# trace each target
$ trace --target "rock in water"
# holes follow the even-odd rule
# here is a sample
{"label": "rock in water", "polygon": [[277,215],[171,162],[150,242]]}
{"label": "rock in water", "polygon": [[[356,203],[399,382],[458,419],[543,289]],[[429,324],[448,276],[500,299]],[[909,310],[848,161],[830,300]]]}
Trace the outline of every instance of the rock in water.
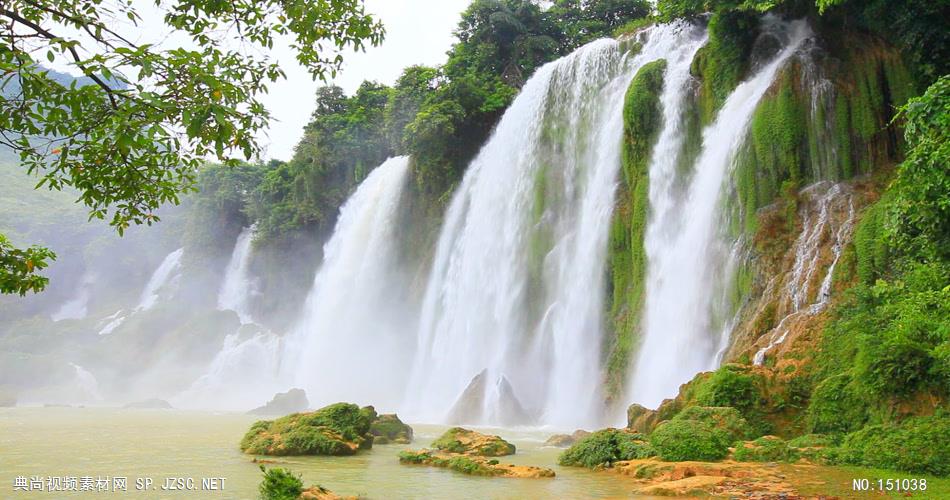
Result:
{"label": "rock in water", "polygon": [[123,407],[127,409],[173,409],[172,405],[167,401],[155,398],[129,403]]}
{"label": "rock in water", "polygon": [[469,475],[497,477],[522,478],[555,478],[555,472],[551,469],[533,466],[508,464],[503,464],[496,460],[483,457],[475,457],[427,450],[413,451],[406,450],[399,454],[399,460],[401,464],[412,464],[446,468]]}
{"label": "rock in water", "polygon": [[486,389],[487,370],[483,370],[473,378],[454,404],[447,417],[446,421],[450,424],[459,424],[480,421],[483,415]]}
{"label": "rock in water", "polygon": [[290,413],[303,412],[308,408],[309,402],[303,389],[293,388],[286,392],[275,394],[272,400],[263,406],[250,410],[247,414],[260,415],[285,415]]}
{"label": "rock in water", "polygon": [[374,444],[407,444],[411,443],[413,435],[413,431],[411,427],[401,421],[396,414],[382,414],[377,417],[370,426],[370,432],[374,437]]}
{"label": "rock in water", "polygon": [[483,370],[474,377],[456,401],[448,415],[446,421],[454,425],[483,422],[488,421],[505,426],[529,425],[535,423],[536,419],[526,410],[517,397],[511,384],[505,376],[499,377],[492,391],[489,391],[487,370]]}
{"label": "rock in water", "polygon": [[432,443],[432,447],[445,452],[464,455],[494,457],[514,454],[516,450],[514,445],[497,436],[483,434],[459,427],[452,427]]}
{"label": "rock in water", "polygon": [[578,441],[590,435],[590,432],[582,430],[577,430],[570,435],[566,434],[557,434],[553,435],[546,440],[544,445],[547,446],[566,448],[570,447]]}
{"label": "rock in water", "polygon": [[240,448],[244,453],[263,455],[351,455],[362,449],[372,448],[373,437],[369,432],[372,422],[378,417],[372,406],[361,408],[354,404],[344,403],[337,403],[312,412],[291,414],[272,421],[263,420],[254,423],[241,441]]}
{"label": "rock in water", "polygon": [[515,394],[514,390],[507,378],[503,376],[498,380],[497,387],[497,403],[495,407],[497,412],[496,418],[491,420],[503,426],[511,426],[526,425],[534,423],[534,418],[526,411]]}

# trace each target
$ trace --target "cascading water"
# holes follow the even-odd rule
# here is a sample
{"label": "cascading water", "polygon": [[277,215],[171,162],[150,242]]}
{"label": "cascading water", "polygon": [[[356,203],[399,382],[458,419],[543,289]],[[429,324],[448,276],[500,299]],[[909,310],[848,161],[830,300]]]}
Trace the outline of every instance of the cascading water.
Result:
{"label": "cascading water", "polygon": [[142,293],[138,304],[135,309],[137,311],[143,311],[151,309],[156,303],[159,297],[160,290],[178,277],[174,273],[178,270],[184,250],[184,248],[180,248],[167,255],[159,266],[150,278]]}
{"label": "cascading water", "polygon": [[95,276],[88,272],[83,275],[80,285],[77,288],[76,294],[73,298],[66,302],[55,312],[49,317],[55,322],[70,319],[82,319],[86,317],[88,312],[88,305],[92,288],[95,282]]}
{"label": "cascading water", "polygon": [[397,157],[389,159],[370,173],[343,206],[333,234],[324,249],[324,259],[306,301],[302,317],[286,344],[288,378],[297,386],[305,389],[310,400],[316,405],[354,399],[383,408],[393,408],[399,404],[405,384],[405,360],[411,356],[411,343],[406,340],[415,327],[405,304],[407,282],[397,269],[396,236],[399,230],[399,209],[407,178],[409,157]]}
{"label": "cascading water", "polygon": [[235,247],[225,272],[225,276],[218,294],[217,305],[220,310],[233,310],[238,316],[242,324],[248,324],[253,322],[250,310],[250,299],[253,295],[255,288],[255,284],[249,273],[249,266],[255,227],[253,225],[243,229],[236,241]]}
{"label": "cascading water", "polygon": [[[724,184],[757,104],[771,84],[778,70],[811,34],[805,21],[786,23],[766,16],[763,31],[782,40],[782,50],[749,80],[740,84],[727,99],[713,124],[704,130],[702,148],[684,193],[672,188],[676,165],[660,152],[678,149],[678,144],[668,145],[662,141],[679,141],[679,134],[662,132],[650,165],[650,213],[645,238],[648,265],[642,328],[643,338],[629,386],[629,399],[649,407],[656,407],[663,399],[675,395],[678,387],[699,372],[713,368],[720,347],[718,332],[726,326],[712,322],[717,296],[723,292],[717,284],[723,282],[722,270],[727,269],[730,244],[724,240],[719,207]],[[667,120],[663,128],[675,127],[678,120]]]}
{"label": "cascading water", "polygon": [[[782,318],[775,328],[762,337],[768,343],[757,351],[753,359],[754,364],[761,365],[769,351],[784,342],[796,323],[822,312],[830,299],[833,274],[844,247],[850,239],[854,224],[855,211],[851,193],[840,184],[834,184],[826,181],[815,184],[803,190],[801,195],[808,203],[816,205],[813,210],[804,209],[803,229],[794,246],[795,258],[792,268],[786,277],[777,309]],[[823,242],[831,240],[830,255],[823,255]],[[825,262],[829,262],[821,281],[817,280],[821,267]]]}
{"label": "cascading water", "polygon": [[[443,421],[453,406],[451,420],[508,425],[540,422],[561,427],[593,426],[602,420],[600,359],[606,243],[620,163],[623,97],[633,76],[644,64],[659,59],[689,61],[704,39],[703,30],[683,23],[652,28],[641,34],[642,51],[631,57],[616,40],[599,40],[537,70],[502,118],[493,136],[471,164],[446,214],[425,296],[407,408],[413,418],[426,421]],[[524,408],[519,420],[504,418],[506,408]]]}

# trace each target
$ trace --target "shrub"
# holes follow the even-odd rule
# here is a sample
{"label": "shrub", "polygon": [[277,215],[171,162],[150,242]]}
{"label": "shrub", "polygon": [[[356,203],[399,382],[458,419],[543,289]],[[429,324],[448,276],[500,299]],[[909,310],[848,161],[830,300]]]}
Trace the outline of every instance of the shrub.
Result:
{"label": "shrub", "polygon": [[650,436],[650,442],[661,459],[671,461],[703,460],[707,461],[723,459],[727,454],[730,443],[723,434],[704,422],[696,420],[688,420],[674,419],[660,424]]}
{"label": "shrub", "polygon": [[695,406],[684,409],[673,420],[684,420],[702,422],[721,435],[722,439],[730,443],[743,439],[751,435],[751,430],[745,418],[735,408],[727,407],[701,407]]}
{"label": "shrub", "polygon": [[789,447],[787,442],[775,436],[763,436],[751,442],[737,446],[734,455],[735,460],[747,462],[768,462],[791,461],[797,460],[798,456],[795,450]]}
{"label": "shrub", "polygon": [[912,417],[899,424],[889,424],[868,426],[847,436],[836,457],[838,461],[849,464],[898,470],[915,473],[926,473],[942,476],[950,475],[950,414],[943,413],[926,417]]}
{"label": "shrub", "polygon": [[617,461],[646,458],[655,455],[655,451],[649,443],[645,441],[644,436],[640,434],[610,428],[595,432],[583,438],[561,454],[557,463],[566,466],[581,466],[592,468],[603,465],[609,465]]}
{"label": "shrub", "polygon": [[714,407],[732,407],[744,413],[759,405],[759,392],[752,375],[740,372],[737,368],[728,365],[720,368],[696,389],[696,400],[700,405]]}
{"label": "shrub", "polygon": [[264,476],[259,488],[260,498],[263,500],[296,500],[303,490],[303,484],[299,475],[295,475],[291,471],[280,468],[265,469],[264,466],[259,466]]}
{"label": "shrub", "polygon": [[813,433],[846,433],[860,428],[867,419],[865,404],[855,392],[850,374],[840,374],[826,379],[819,383],[813,392],[806,415],[807,428]]}

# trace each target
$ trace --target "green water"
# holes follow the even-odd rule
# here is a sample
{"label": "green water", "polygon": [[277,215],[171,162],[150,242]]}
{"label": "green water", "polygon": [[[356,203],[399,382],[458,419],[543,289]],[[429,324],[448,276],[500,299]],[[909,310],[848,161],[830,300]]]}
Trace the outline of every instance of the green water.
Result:
{"label": "green water", "polygon": [[[238,450],[237,444],[255,417],[241,414],[95,408],[0,408],[0,498],[189,498],[256,499],[260,473],[258,466]],[[306,485],[318,484],[344,495],[360,495],[374,499],[438,499],[461,498],[496,499],[524,499],[629,498],[634,485],[620,475],[555,466],[559,450],[540,446],[548,432],[486,429],[515,443],[518,454],[501,459],[506,462],[551,467],[557,472],[554,479],[474,478],[448,470],[398,464],[397,453],[404,449],[425,447],[444,430],[444,426],[414,425],[416,439],[412,445],[383,445],[352,457],[288,457],[279,464],[301,474]],[[128,477],[128,492],[13,492],[16,476]],[[163,491],[160,486],[169,478],[194,478],[196,491]],[[201,491],[203,477],[224,477],[223,491]],[[135,478],[153,478],[152,490],[135,491]]]}

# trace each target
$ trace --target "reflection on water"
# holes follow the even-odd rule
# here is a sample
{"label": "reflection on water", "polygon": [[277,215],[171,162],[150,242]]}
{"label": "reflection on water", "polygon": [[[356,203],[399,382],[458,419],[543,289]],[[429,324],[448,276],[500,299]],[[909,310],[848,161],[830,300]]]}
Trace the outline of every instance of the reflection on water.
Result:
{"label": "reflection on water", "polygon": [[[238,450],[238,442],[256,417],[241,414],[151,410],[127,410],[100,408],[0,408],[0,498],[94,498],[98,497],[256,499],[260,473],[256,464]],[[397,453],[408,446],[387,444],[353,457],[280,457],[281,465],[301,474],[306,485],[319,484],[338,493],[378,499],[443,499],[458,498],[503,499],[573,498],[628,498],[633,485],[622,476],[554,466],[559,450],[540,446],[548,432],[491,430],[517,445],[518,453],[502,461],[551,467],[558,473],[556,479],[517,479],[472,477],[446,470],[398,464]],[[127,476],[130,493],[12,493],[15,476],[92,476]],[[199,484],[202,477],[225,477],[224,491],[134,491],[135,478],[151,477],[159,485],[168,477],[192,477]],[[446,428],[441,426],[417,425],[413,448],[425,447]]]}

